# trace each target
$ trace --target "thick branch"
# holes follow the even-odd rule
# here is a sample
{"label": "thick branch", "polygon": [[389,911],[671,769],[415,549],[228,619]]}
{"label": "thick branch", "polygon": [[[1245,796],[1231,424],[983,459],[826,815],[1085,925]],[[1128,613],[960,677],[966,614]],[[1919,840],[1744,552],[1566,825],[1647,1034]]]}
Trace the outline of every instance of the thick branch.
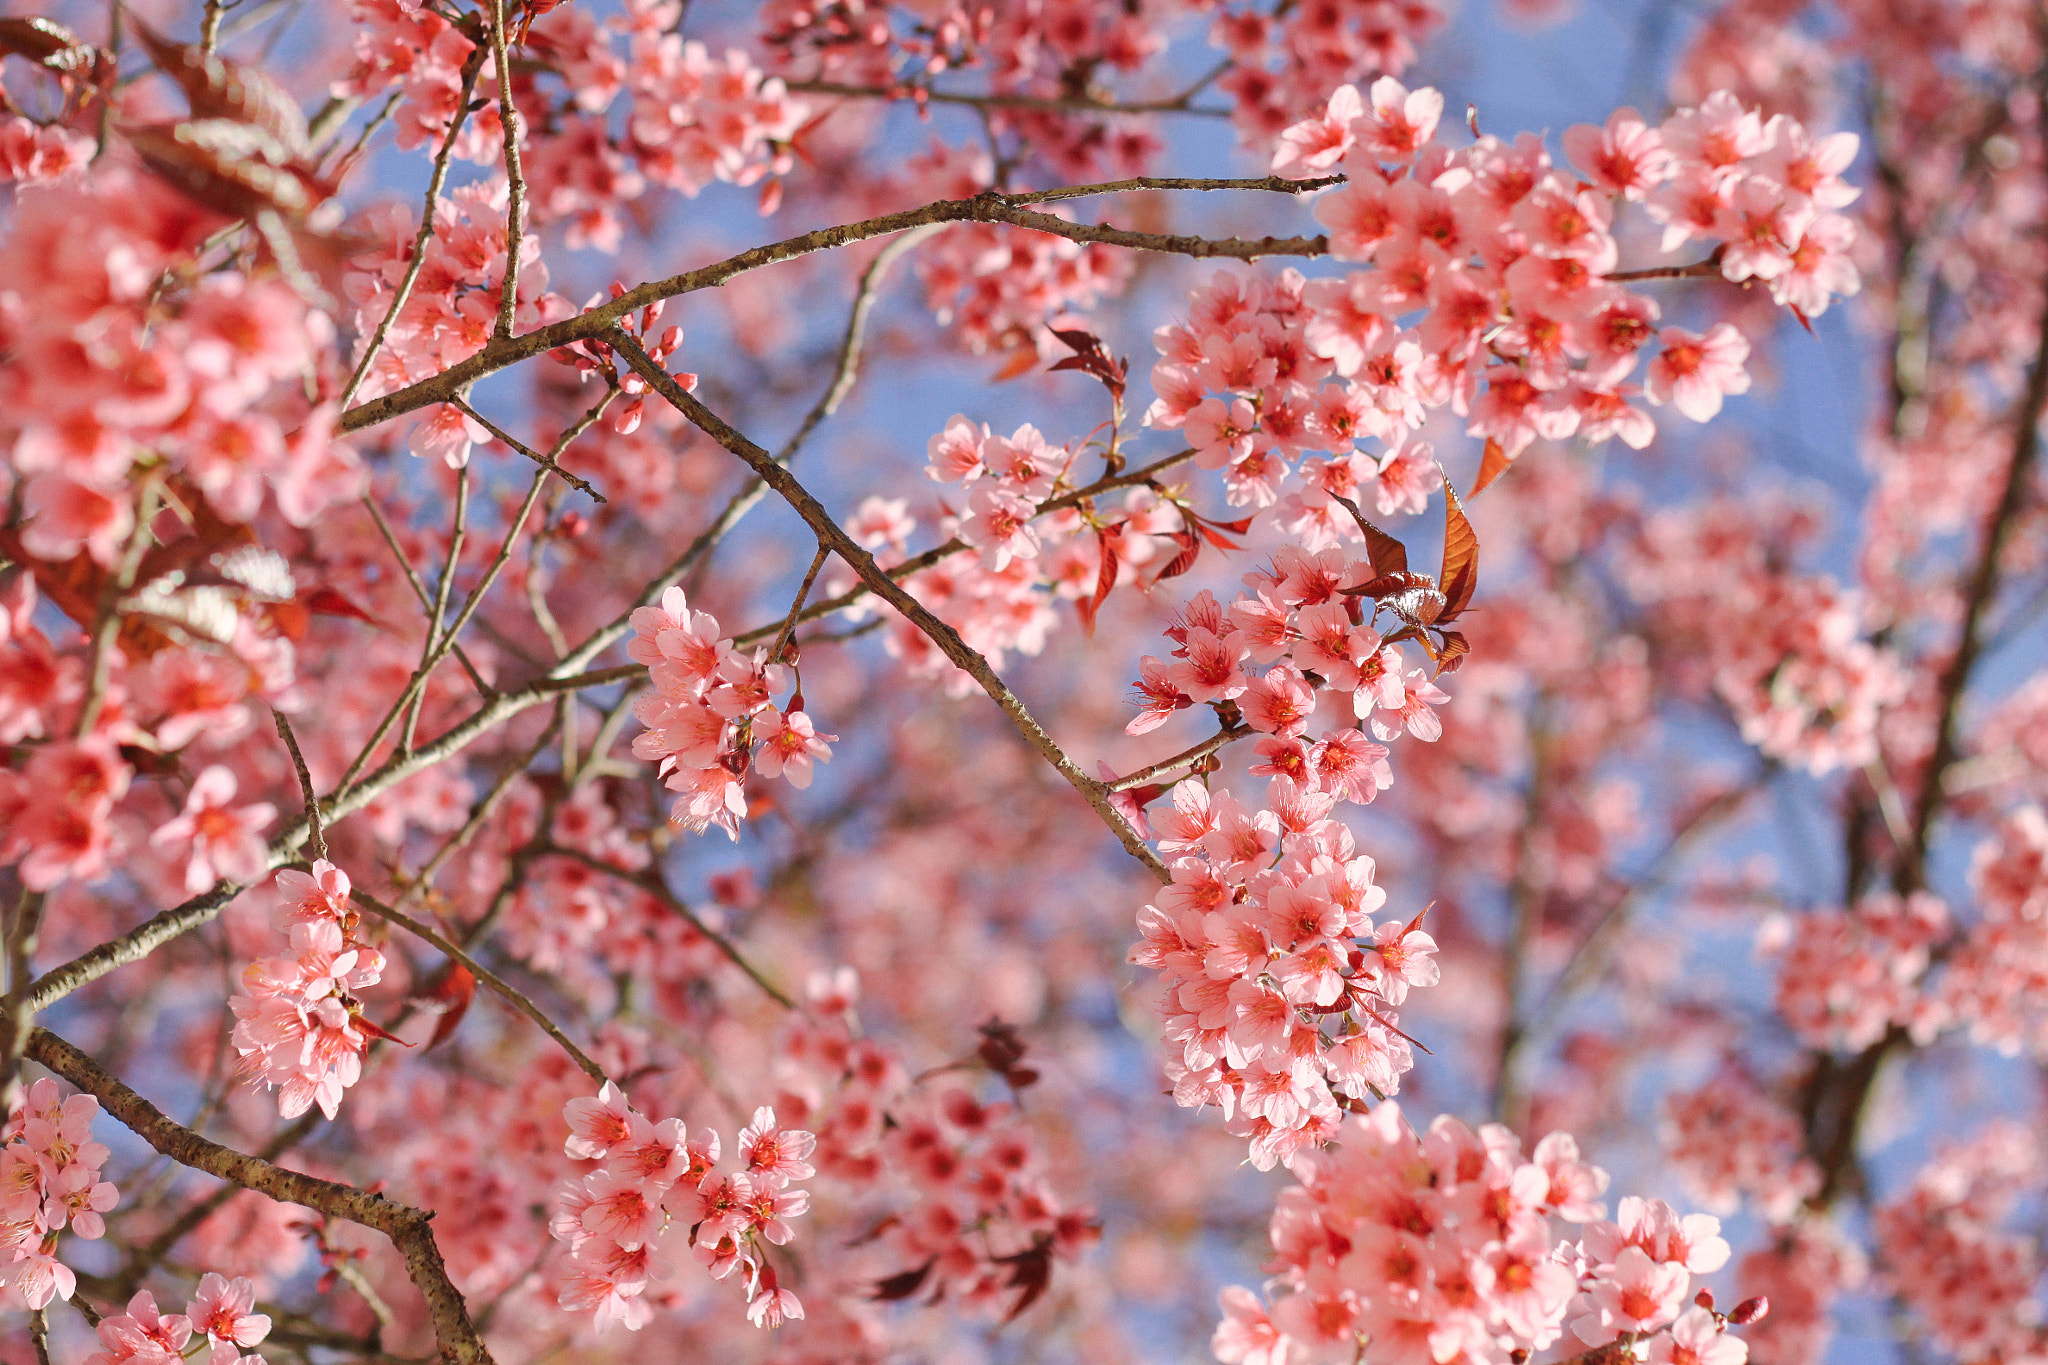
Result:
{"label": "thick branch", "polygon": [[293,1203],[385,1233],[405,1258],[410,1278],[427,1303],[446,1365],[492,1365],[492,1357],[472,1324],[462,1297],[450,1280],[431,1231],[432,1214],[350,1186],[302,1174],[217,1144],[174,1122],[79,1049],[39,1027],[31,1035],[27,1055],[83,1091],[96,1096],[106,1111],[167,1158],[283,1202]]}

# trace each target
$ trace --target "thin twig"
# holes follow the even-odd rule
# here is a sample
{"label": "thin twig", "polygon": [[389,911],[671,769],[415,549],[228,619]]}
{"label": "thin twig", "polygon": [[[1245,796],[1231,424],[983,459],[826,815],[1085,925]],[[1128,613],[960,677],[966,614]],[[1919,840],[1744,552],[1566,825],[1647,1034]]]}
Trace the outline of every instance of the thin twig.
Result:
{"label": "thin twig", "polygon": [[339,399],[339,406],[346,410],[360,390],[408,299],[424,266],[428,244],[434,233],[437,207],[456,143],[470,112],[470,101],[487,50],[479,46],[463,61],[460,88],[446,133],[433,161],[418,228],[413,241],[407,269],[394,292],[391,305],[378,324]]}
{"label": "thin twig", "polygon": [[585,480],[561,467],[556,458],[537,451],[523,443],[478,411],[465,399],[459,397],[451,401],[452,405],[490,432],[497,439],[524,457],[558,476],[566,483],[585,493],[598,503],[604,503],[608,500]]}
{"label": "thin twig", "polygon": [[490,40],[499,88],[500,115],[508,191],[505,258],[494,337],[510,339],[514,325],[524,223],[525,187],[519,154],[520,116],[512,96],[512,73],[506,34],[506,0],[490,0]]}
{"label": "thin twig", "polygon": [[784,652],[798,623],[798,617],[820,570],[830,554],[828,547],[821,541],[818,545],[814,558],[796,594],[782,629],[768,655],[770,662],[781,662],[784,658]]}
{"label": "thin twig", "polygon": [[870,554],[853,539],[811,493],[765,451],[696,400],[622,329],[615,329],[604,338],[655,391],[746,464],[790,504],[817,537],[850,566],[885,601],[929,637],[950,660],[984,689],[1022,736],[1085,799],[1132,856],[1164,883],[1171,879],[1168,869],[1112,804],[1104,785],[1082,771],[1051,737],[980,652],[970,647],[953,627],[937,617],[882,569]]}
{"label": "thin twig", "polygon": [[857,86],[821,80],[788,82],[788,89],[796,93],[815,94],[838,98],[925,102],[969,106],[981,109],[1017,108],[1048,112],[1114,114],[1118,115],[1175,114],[1228,119],[1230,110],[1218,107],[1195,107],[1187,102],[1192,96],[1176,96],[1165,100],[1122,102],[1084,97],[1053,97],[994,92],[985,94],[960,93],[937,90],[926,85],[906,83],[887,87]]}
{"label": "thin twig", "polygon": [[[395,533],[372,496],[365,494],[360,503],[367,509],[424,611],[431,614],[432,598],[397,539]],[[495,689],[488,683],[460,645],[456,643],[450,647],[482,697],[494,695]]]}
{"label": "thin twig", "polygon": [[1237,739],[1251,735],[1255,732],[1247,726],[1225,725],[1215,734],[1179,754],[1104,783],[1105,790],[1114,793],[1128,790],[1145,785],[1165,774],[1194,765]]}
{"label": "thin twig", "polygon": [[371,913],[414,934],[460,965],[519,1012],[529,1018],[563,1049],[582,1070],[601,1086],[610,1079],[532,1000],[479,962],[453,941],[394,907],[359,889],[351,889],[351,897]]}
{"label": "thin twig", "polygon": [[794,1000],[753,965],[726,936],[710,925],[670,889],[658,873],[651,869],[636,871],[623,868],[573,848],[550,843],[537,849],[537,853],[566,857],[648,892],[689,923],[770,998],[790,1009],[797,1009]]}
{"label": "thin twig", "polygon": [[284,713],[272,707],[276,727],[290,754],[302,793],[308,828],[306,847],[314,860],[325,860],[328,852],[320,817],[317,793],[307,764],[292,728]]}

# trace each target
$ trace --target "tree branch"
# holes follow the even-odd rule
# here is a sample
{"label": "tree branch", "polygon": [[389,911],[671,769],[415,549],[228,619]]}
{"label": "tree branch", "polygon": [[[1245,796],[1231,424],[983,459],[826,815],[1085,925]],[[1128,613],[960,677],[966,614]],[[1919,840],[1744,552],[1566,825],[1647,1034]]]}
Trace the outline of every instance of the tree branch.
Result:
{"label": "tree branch", "polygon": [[444,1362],[448,1365],[492,1365],[492,1357],[470,1321],[462,1296],[450,1280],[431,1231],[432,1214],[350,1186],[302,1174],[217,1144],[174,1122],[79,1049],[44,1029],[36,1028],[30,1038],[27,1055],[79,1089],[96,1096],[108,1113],[168,1158],[240,1186],[384,1233],[404,1257],[411,1280],[427,1302]]}
{"label": "tree branch", "polygon": [[763,449],[738,432],[688,393],[622,329],[615,329],[603,337],[648,384],[700,428],[741,459],[794,508],[818,538],[849,564],[874,592],[926,634],[954,664],[974,679],[1000,708],[1023,737],[1086,800],[1134,858],[1146,866],[1163,884],[1171,878],[1166,866],[1115,809],[1104,786],[1075,765],[978,651],[967,645],[955,629],[934,615],[877,564],[872,556],[845,531],[817,499]]}

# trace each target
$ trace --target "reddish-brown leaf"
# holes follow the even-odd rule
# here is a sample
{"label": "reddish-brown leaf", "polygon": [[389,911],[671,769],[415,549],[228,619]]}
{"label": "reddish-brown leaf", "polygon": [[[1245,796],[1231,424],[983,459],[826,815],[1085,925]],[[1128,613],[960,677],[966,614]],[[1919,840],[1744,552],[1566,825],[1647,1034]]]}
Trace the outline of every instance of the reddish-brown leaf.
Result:
{"label": "reddish-brown leaf", "polygon": [[97,50],[63,25],[39,16],[0,18],[0,55],[17,55],[66,76],[91,65],[97,56]]}
{"label": "reddish-brown leaf", "polygon": [[1014,379],[1028,372],[1034,368],[1038,360],[1038,353],[1029,346],[1020,346],[1009,353],[1008,357],[992,377],[993,381],[999,382]]}
{"label": "reddish-brown leaf", "polygon": [[463,965],[451,960],[444,970],[428,988],[418,994],[422,1003],[441,1011],[434,1032],[425,1046],[429,1050],[446,1040],[455,1031],[473,1000],[477,983],[475,976]]}
{"label": "reddish-brown leaf", "polygon": [[1434,619],[1438,623],[1448,623],[1462,614],[1469,604],[1477,586],[1479,545],[1456,491],[1446,476],[1444,483],[1446,502],[1446,525],[1443,567],[1438,583],[1447,603]]}
{"label": "reddish-brown leaf", "polygon": [[1121,403],[1125,390],[1128,362],[1111,356],[1099,337],[1083,329],[1052,329],[1052,335],[1076,353],[1049,366],[1049,370],[1077,370],[1090,374],[1104,384],[1117,402]]}
{"label": "reddish-brown leaf", "polygon": [[170,41],[132,14],[129,21],[157,67],[185,91],[193,120],[223,119],[259,128],[284,147],[290,160],[302,159],[307,153],[308,129],[302,112],[296,101],[268,75],[255,68],[218,56],[204,54],[198,46]]}
{"label": "reddish-brown leaf", "polygon": [[935,1256],[920,1266],[882,1279],[875,1283],[869,1297],[877,1301],[900,1301],[910,1298],[919,1291],[936,1262]]}
{"label": "reddish-brown leaf", "polygon": [[196,202],[227,217],[252,220],[273,212],[289,222],[300,222],[331,195],[331,189],[297,165],[287,144],[255,125],[221,117],[170,124],[123,127],[122,133],[150,167]]}
{"label": "reddish-brown leaf", "polygon": [[1499,442],[1489,437],[1485,443],[1482,461],[1478,474],[1470,489],[1469,495],[1475,497],[1481,493],[1507,469],[1512,462]]}
{"label": "reddish-brown leaf", "polygon": [[1119,574],[1120,558],[1117,546],[1121,540],[1121,524],[1103,528],[1098,532],[1099,564],[1096,586],[1090,597],[1076,600],[1076,608],[1086,634],[1092,638],[1098,613],[1113,588]]}
{"label": "reddish-brown leaf", "polygon": [[1011,1266],[1011,1274],[1007,1287],[1022,1291],[1003,1320],[1005,1324],[1016,1319],[1046,1293],[1050,1285],[1052,1267],[1051,1244],[1049,1239],[1041,1238],[1030,1248],[1012,1255],[993,1258],[996,1263]]}
{"label": "reddish-brown leaf", "polygon": [[1341,495],[1333,495],[1339,503],[1347,509],[1365,535],[1370,562],[1376,575],[1383,576],[1406,573],[1408,569],[1406,550],[1402,543],[1367,519],[1354,501]]}
{"label": "reddish-brown leaf", "polygon": [[1187,572],[1196,562],[1199,556],[1201,542],[1188,530],[1170,533],[1168,537],[1181,545],[1183,549],[1157,574],[1160,580],[1176,577]]}
{"label": "reddish-brown leaf", "polygon": [[1461,632],[1444,629],[1441,633],[1442,639],[1436,656],[1438,676],[1456,671],[1470,652],[1470,643]]}

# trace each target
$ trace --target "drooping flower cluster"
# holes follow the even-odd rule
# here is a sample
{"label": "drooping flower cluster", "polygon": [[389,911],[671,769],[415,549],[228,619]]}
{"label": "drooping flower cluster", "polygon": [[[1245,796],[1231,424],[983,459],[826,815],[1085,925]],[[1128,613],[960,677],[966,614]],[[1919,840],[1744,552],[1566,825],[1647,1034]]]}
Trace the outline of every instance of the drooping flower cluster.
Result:
{"label": "drooping flower cluster", "polygon": [[1926,892],[1916,892],[1905,898],[1884,894],[1868,897],[1849,910],[1818,911],[1802,915],[1791,925],[1779,976],[1777,1008],[1802,1039],[1815,1047],[1860,1050],[1878,1041],[1890,1027],[1903,1028],[1921,1043],[1932,1039],[1946,1023],[1945,1012],[1923,985],[1933,947],[1947,935],[1951,920],[1945,903]]}
{"label": "drooping flower cluster", "polygon": [[1704,660],[1708,672],[1699,681],[1727,704],[1744,737],[1766,755],[1818,774],[1866,764],[1876,757],[1881,713],[1904,698],[1907,678],[1892,651],[1870,642],[1862,600],[1826,575],[1799,575],[1784,564],[1784,549],[1806,535],[1802,516],[1719,499],[1701,507],[1652,514],[1621,563],[1623,580],[1636,600],[1652,612],[1648,623],[1659,636],[1685,641],[1685,653]]}
{"label": "drooping flower cluster", "polygon": [[1130,959],[1163,974],[1157,1004],[1169,1050],[1166,1066],[1177,1102],[1190,1108],[1218,1104],[1232,1131],[1250,1139],[1253,1163],[1264,1169],[1334,1137],[1343,1109],[1396,1090],[1414,1060],[1396,1013],[1411,987],[1436,984],[1435,943],[1416,920],[1375,923],[1371,915],[1385,903],[1385,892],[1373,883],[1374,860],[1357,853],[1347,827],[1327,817],[1335,798],[1274,775],[1264,808],[1251,809],[1190,779],[1175,787],[1173,812],[1156,816],[1163,851],[1174,857],[1171,883],[1140,913],[1141,938]]}
{"label": "drooping flower cluster", "polygon": [[21,1295],[31,1309],[40,1310],[56,1299],[70,1299],[77,1282],[74,1272],[55,1257],[60,1235],[67,1226],[77,1236],[91,1241],[105,1235],[104,1214],[118,1202],[117,1187],[99,1177],[110,1150],[90,1137],[99,1102],[93,1095],[63,1096],[56,1081],[45,1077],[29,1086],[23,1106],[10,1115],[0,1134],[0,1284]]}
{"label": "drooping flower cluster", "polygon": [[103,1349],[87,1357],[85,1365],[179,1365],[202,1344],[208,1349],[207,1365],[265,1365],[262,1355],[244,1355],[242,1349],[260,1344],[270,1332],[271,1317],[255,1312],[255,1285],[247,1278],[232,1279],[210,1272],[204,1275],[184,1314],[163,1314],[149,1290],[137,1291],[124,1313],[104,1316],[95,1328]]}
{"label": "drooping flower cluster", "polygon": [[678,795],[670,819],[700,833],[714,824],[736,840],[738,823],[748,813],[742,785],[749,771],[784,778],[799,789],[810,784],[813,763],[829,760],[831,735],[819,734],[803,709],[800,690],[780,709],[772,699],[787,686],[787,667],[768,660],[765,648],[744,655],[719,634],[719,623],[708,613],[690,609],[681,588],[668,588],[659,607],[638,607],[631,616],[636,635],[627,647],[631,658],[649,667],[651,687],[634,702],[634,714],[648,728],[632,742],[635,756],[660,762],[658,773]]}
{"label": "drooping flower cluster", "polygon": [[785,1029],[776,1050],[777,1107],[817,1130],[815,1159],[822,1178],[846,1184],[868,1224],[858,1238],[872,1276],[844,1285],[834,1309],[857,1321],[872,1314],[872,1302],[945,1301],[977,1314],[1008,1320],[1028,1307],[1050,1287],[1054,1264],[1075,1261],[1100,1233],[1089,1209],[1067,1206],[1046,1173],[1044,1152],[1021,1108],[1021,1093],[1037,1081],[1016,1030],[993,1020],[983,1026],[970,1066],[997,1073],[1020,1102],[985,1102],[949,1075],[958,1065],[912,1077],[902,1055],[881,1041],[857,1036],[852,1008],[859,981],[851,969],[814,975],[808,990],[813,1012]]}
{"label": "drooping flower cluster", "polygon": [[649,1283],[669,1276],[662,1244],[675,1225],[688,1226],[687,1244],[715,1280],[739,1270],[752,1321],[771,1328],[805,1313],[795,1294],[783,1287],[762,1243],[782,1246],[794,1236],[788,1221],[807,1212],[810,1195],[791,1186],[816,1174],[807,1158],[817,1142],[811,1133],[779,1126],[773,1108],[758,1108],[734,1146],[741,1169],[720,1173],[720,1136],[708,1128],[690,1140],[680,1119],[649,1121],[608,1081],[595,1099],[573,1098],[564,1108],[571,1134],[564,1144],[565,1156],[597,1165],[586,1174],[563,1184],[549,1233],[571,1248],[567,1277],[558,1302],[568,1311],[592,1312],[601,1331],[616,1322],[637,1331],[652,1315],[644,1294]]}
{"label": "drooping flower cluster", "polygon": [[2037,1136],[2020,1123],[1995,1121],[1973,1140],[1944,1151],[1920,1173],[1902,1197],[1879,1208],[1875,1219],[1886,1284],[1923,1320],[1935,1347],[1962,1360],[2021,1360],[2037,1358],[2048,1346],[2037,1290],[2044,1265],[2038,1237],[2007,1226],[2040,1168],[2042,1154]]}
{"label": "drooping flower cluster", "polygon": [[279,1111],[288,1120],[301,1115],[316,1103],[330,1120],[336,1115],[343,1091],[358,1081],[370,1035],[354,993],[382,979],[384,954],[358,939],[359,917],[350,899],[349,875],[323,859],[308,874],[289,869],[277,873],[277,888],[292,952],[252,963],[243,973],[241,990],[229,1001],[237,1020],[232,1037],[244,1072],[254,1081],[279,1089]]}
{"label": "drooping flower cluster", "polygon": [[[1213,1348],[1226,1365],[1373,1360],[1466,1360],[1478,1365],[1505,1365],[1561,1341],[1568,1327],[1588,1347],[1635,1334],[1639,1359],[1741,1365],[1747,1353],[1739,1339],[1722,1335],[1727,1321],[1704,1307],[1687,1307],[1692,1276],[1720,1269],[1730,1254],[1713,1216],[1677,1214],[1661,1201],[1625,1198],[1614,1222],[1602,1221],[1607,1173],[1582,1161],[1569,1134],[1551,1134],[1524,1160],[1519,1138],[1498,1124],[1475,1131],[1445,1115],[1418,1137],[1394,1102],[1343,1121],[1338,1145],[1297,1157],[1291,1166],[1299,1183],[1282,1192],[1269,1229],[1278,1279],[1268,1304],[1244,1288],[1225,1289]],[[1552,1220],[1585,1226],[1576,1241],[1560,1238]]]}
{"label": "drooping flower cluster", "polygon": [[1754,1199],[1759,1212],[1774,1226],[1789,1222],[1802,1203],[1821,1188],[1821,1172],[1802,1149],[1802,1134],[1796,1116],[1760,1090],[1752,1079],[1727,1067],[1697,1090],[1673,1095],[1666,1104],[1665,1144],[1668,1155],[1709,1210],[1724,1215],[1734,1214],[1744,1196]]}
{"label": "drooping flower cluster", "polygon": [[160,462],[189,479],[211,509],[226,521],[249,522],[269,496],[292,524],[307,525],[324,507],[359,494],[363,479],[354,453],[330,439],[335,409],[320,391],[329,378],[331,323],[279,277],[194,268],[208,236],[229,220],[184,199],[159,179],[109,169],[20,198],[0,255],[0,346],[11,358],[0,380],[1,483],[17,479],[27,519],[19,543],[31,556],[61,562],[83,551],[96,565],[111,566],[134,526],[137,467]]}
{"label": "drooping flower cluster", "polygon": [[[1334,258],[1371,263],[1343,278],[1307,282],[1290,270],[1276,282],[1245,285],[1226,275],[1192,298],[1188,323],[1159,330],[1150,425],[1184,430],[1203,467],[1225,469],[1233,503],[1272,506],[1289,464],[1308,448],[1331,454],[1301,466],[1302,491],[1282,509],[1286,529],[1319,542],[1358,535],[1330,503],[1397,462],[1430,409],[1449,408],[1510,461],[1538,437],[1647,444],[1655,427],[1633,398],[1671,404],[1696,421],[1714,416],[1723,395],[1746,390],[1748,342],[1725,322],[1700,335],[1673,326],[1657,331],[1657,303],[1616,283],[1615,203],[1649,198],[1672,247],[1691,237],[1722,239],[1718,267],[1731,278],[1768,278],[1808,314],[1855,283],[1843,259],[1850,225],[1802,237],[1815,203],[1847,203],[1838,174],[1855,139],[1811,151],[1798,125],[1774,121],[1767,136],[1756,115],[1717,98],[1652,130],[1624,110],[1604,129],[1576,128],[1566,142],[1594,181],[1580,181],[1555,164],[1537,137],[1484,138],[1456,151],[1434,140],[1443,97],[1382,78],[1365,99],[1351,86],[1337,91],[1324,114],[1288,129],[1274,163],[1277,173],[1304,179],[1342,168],[1349,182],[1316,200]],[[1673,177],[1751,202],[1763,195],[1776,207],[1764,226],[1731,208],[1722,217],[1680,218],[1652,193]],[[1624,383],[1651,342],[1659,344],[1640,392]],[[1385,448],[1377,463],[1352,453],[1366,437]]]}

